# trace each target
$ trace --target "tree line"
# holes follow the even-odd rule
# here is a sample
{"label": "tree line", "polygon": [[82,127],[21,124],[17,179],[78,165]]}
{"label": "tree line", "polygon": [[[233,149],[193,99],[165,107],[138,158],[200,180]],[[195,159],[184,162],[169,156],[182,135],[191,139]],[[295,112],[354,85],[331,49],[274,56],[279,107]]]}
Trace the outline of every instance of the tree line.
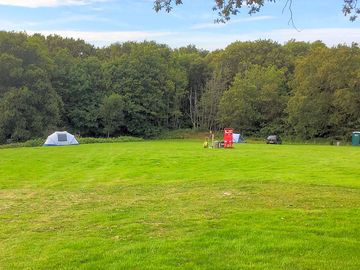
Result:
{"label": "tree line", "polygon": [[113,44],[103,48],[97,48],[83,41],[56,36],[28,35],[24,33],[0,32],[0,143],[22,141],[34,138],[43,137],[56,130],[62,129],[85,136],[110,136],[127,135],[147,137],[155,137],[164,130],[187,128],[206,130],[215,130],[230,126],[247,136],[263,136],[273,133],[308,139],[320,137],[346,137],[352,131],[360,128],[360,49],[355,43],[350,46],[341,45],[329,48],[320,41],[310,43],[291,40],[283,45],[270,40],[260,40],[252,42],[234,42],[224,49],[210,52],[191,46],[175,49],[153,42]]}

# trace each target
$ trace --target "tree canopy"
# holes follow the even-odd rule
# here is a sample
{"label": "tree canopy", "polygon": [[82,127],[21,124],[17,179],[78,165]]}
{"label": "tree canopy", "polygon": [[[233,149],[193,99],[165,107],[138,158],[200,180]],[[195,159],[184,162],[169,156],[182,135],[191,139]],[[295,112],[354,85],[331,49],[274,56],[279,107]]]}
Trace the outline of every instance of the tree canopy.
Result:
{"label": "tree canopy", "polygon": [[45,137],[51,132],[62,129],[85,136],[108,136],[129,135],[147,137],[157,136],[161,131],[182,128],[207,129],[215,130],[230,126],[247,136],[263,136],[273,133],[310,139],[320,137],[345,137],[360,128],[360,49],[357,44],[328,48],[320,41],[310,43],[291,40],[283,45],[270,40],[259,40],[251,42],[234,42],[224,49],[211,52],[200,50],[193,46],[172,49],[165,45],[150,42],[115,44],[102,48],[95,48],[81,40],[68,39],[57,36],[28,35],[24,33],[0,32],[0,143],[27,140],[32,138]]}

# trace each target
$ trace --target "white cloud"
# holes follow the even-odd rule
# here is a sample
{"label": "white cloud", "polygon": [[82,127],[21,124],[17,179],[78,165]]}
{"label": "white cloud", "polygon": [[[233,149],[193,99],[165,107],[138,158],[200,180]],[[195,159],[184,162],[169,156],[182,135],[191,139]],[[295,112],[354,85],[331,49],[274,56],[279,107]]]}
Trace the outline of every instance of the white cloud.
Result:
{"label": "white cloud", "polygon": [[55,34],[60,36],[69,38],[82,39],[95,45],[100,46],[109,45],[116,42],[136,41],[151,40],[157,40],[158,38],[171,35],[170,33],[166,32],[129,31],[123,31],[101,32],[79,31],[73,31],[65,30],[63,31],[27,31],[28,34],[40,33],[46,36]]}
{"label": "white cloud", "polygon": [[295,39],[301,41],[313,41],[320,40],[329,46],[332,46],[344,43],[349,44],[353,42],[360,42],[360,28],[324,28],[304,29],[300,31],[291,28],[289,29],[283,29],[275,30],[268,32],[263,32],[251,34],[249,35],[249,39],[254,40],[258,34],[262,38],[268,38],[282,43],[287,41],[291,39]]}
{"label": "white cloud", "polygon": [[77,5],[87,5],[96,2],[103,2],[106,0],[0,0],[0,5],[13,6],[25,7],[29,8],[50,7],[66,6]]}
{"label": "white cloud", "polygon": [[288,29],[283,29],[267,31],[256,31],[240,34],[235,33],[231,34],[223,34],[204,32],[195,32],[179,33],[159,38],[158,41],[168,44],[172,47],[177,47],[189,44],[194,44],[201,48],[211,50],[224,48],[231,43],[237,41],[252,41],[260,39],[270,39],[280,43],[284,43],[292,39],[295,39],[299,41],[308,41],[310,42],[320,40],[329,46],[333,46],[346,43],[350,45],[353,42],[360,43],[360,28],[327,28],[305,29],[300,32],[292,28]]}
{"label": "white cloud", "polygon": [[213,23],[215,22],[210,23],[206,23],[196,24],[191,27],[191,29],[199,30],[200,29],[206,29],[223,28],[227,26],[228,25],[241,23],[258,21],[269,20],[275,19],[277,17],[271,16],[252,16],[254,17],[250,17],[235,19],[233,19],[227,22],[226,24],[222,23]]}
{"label": "white cloud", "polygon": [[[17,31],[27,31],[27,29],[33,29],[28,31],[34,32],[38,27],[43,27],[45,24],[49,30],[53,25],[62,25],[71,23],[82,22],[108,22],[112,21],[108,18],[91,15],[70,15],[66,16],[59,16],[51,20],[30,20],[32,21],[26,20],[4,20],[0,19],[0,30]],[[125,24],[121,24],[117,22],[117,25],[121,25],[125,27],[129,25]]]}

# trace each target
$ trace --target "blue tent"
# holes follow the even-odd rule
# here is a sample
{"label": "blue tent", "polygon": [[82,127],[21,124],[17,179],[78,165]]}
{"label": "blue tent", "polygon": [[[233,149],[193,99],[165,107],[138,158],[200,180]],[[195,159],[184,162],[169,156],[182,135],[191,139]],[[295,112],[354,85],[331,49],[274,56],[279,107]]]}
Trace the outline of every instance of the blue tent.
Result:
{"label": "blue tent", "polygon": [[243,137],[242,138],[241,134],[238,134],[234,133],[233,136],[233,142],[236,143],[245,143],[245,141]]}

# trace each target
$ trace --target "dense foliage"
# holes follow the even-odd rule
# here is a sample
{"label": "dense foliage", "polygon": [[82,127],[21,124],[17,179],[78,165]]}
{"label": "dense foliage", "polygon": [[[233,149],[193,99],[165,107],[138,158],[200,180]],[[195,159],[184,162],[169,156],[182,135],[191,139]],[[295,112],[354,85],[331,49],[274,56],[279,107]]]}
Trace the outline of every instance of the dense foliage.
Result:
{"label": "dense foliage", "polygon": [[68,39],[57,36],[28,35],[24,33],[0,32],[0,142],[18,142],[45,136],[57,129],[65,129],[83,136],[112,136],[124,135],[150,137],[156,136],[162,131],[183,128],[214,130],[229,126],[247,135],[264,135],[274,133],[299,137],[306,139],[321,137],[346,137],[352,130],[360,128],[360,50],[357,44],[329,48],[319,41],[312,43],[290,41],[284,45],[268,40],[260,40],[253,42],[235,42],[225,49],[212,52],[203,51],[191,46],[175,49],[153,42],[115,44],[104,48],[96,48],[80,40]]}

